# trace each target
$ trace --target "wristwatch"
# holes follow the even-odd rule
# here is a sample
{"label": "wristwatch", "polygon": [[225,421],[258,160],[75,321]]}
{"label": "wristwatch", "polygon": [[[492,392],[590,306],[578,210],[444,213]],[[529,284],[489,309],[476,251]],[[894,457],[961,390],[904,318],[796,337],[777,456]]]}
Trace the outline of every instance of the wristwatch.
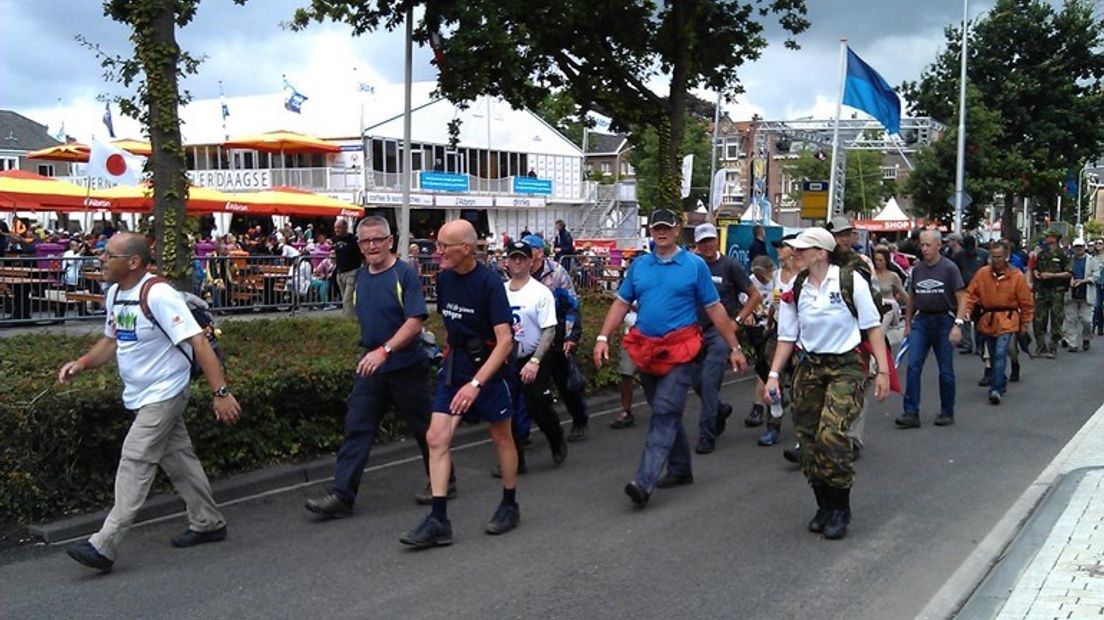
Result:
{"label": "wristwatch", "polygon": [[961,326],[965,324],[966,322],[965,320],[960,318],[956,318],[954,321],[954,325],[957,326]]}
{"label": "wristwatch", "polygon": [[470,385],[478,389],[481,388],[481,384],[478,379],[477,379],[473,377],[470,382]]}
{"label": "wristwatch", "polygon": [[385,343],[381,347],[386,354],[389,355],[393,352],[393,348],[389,345]]}
{"label": "wristwatch", "polygon": [[227,386],[224,385],[212,392],[212,395],[217,398],[224,398],[229,396],[230,392]]}

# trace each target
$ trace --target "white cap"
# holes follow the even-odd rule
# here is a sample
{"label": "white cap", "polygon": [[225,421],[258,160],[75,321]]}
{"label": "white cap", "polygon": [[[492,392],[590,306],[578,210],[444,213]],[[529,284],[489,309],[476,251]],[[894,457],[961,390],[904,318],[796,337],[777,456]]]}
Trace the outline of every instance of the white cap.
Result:
{"label": "white cap", "polygon": [[1085,246],[1086,244],[1085,240],[1082,238],[1077,238],[1072,242],[1072,246]]}
{"label": "white cap", "polygon": [[804,230],[794,239],[787,243],[794,249],[820,248],[831,252],[835,249],[836,245],[835,239],[831,232],[823,228],[815,227]]}
{"label": "white cap", "polygon": [[710,223],[704,223],[697,226],[694,231],[694,237],[695,243],[699,242],[705,239],[714,238],[718,238],[718,232],[715,226]]}

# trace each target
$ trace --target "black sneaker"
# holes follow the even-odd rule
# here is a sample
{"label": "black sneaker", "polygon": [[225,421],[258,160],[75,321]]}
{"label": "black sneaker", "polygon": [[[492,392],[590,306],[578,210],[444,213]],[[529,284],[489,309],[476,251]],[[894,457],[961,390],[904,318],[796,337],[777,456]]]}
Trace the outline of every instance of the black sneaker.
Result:
{"label": "black sneaker", "polygon": [[693,484],[694,478],[692,474],[679,475],[675,475],[668,473],[655,483],[657,488],[668,488],[677,486],[681,486]]}
{"label": "black sneaker", "polygon": [[1001,402],[1001,398],[1002,398],[1000,393],[994,390],[989,393],[989,402],[993,405],[999,405]]}
{"label": "black sneaker", "polygon": [[551,450],[552,454],[553,464],[560,465],[565,461],[568,455],[568,447],[566,441],[561,440],[558,446],[553,446]]}
{"label": "black sneaker", "polygon": [[1014,362],[1011,366],[1011,370],[1009,380],[1011,382],[1020,382],[1020,365]]}
{"label": "black sneaker", "polygon": [[587,426],[575,426],[573,425],[568,434],[566,439],[570,442],[577,442],[584,441],[587,437]]}
{"label": "black sneaker", "polygon": [[921,423],[918,415],[912,415],[904,414],[895,419],[895,423],[898,428],[906,429],[913,428],[920,428]]}
{"label": "black sneaker", "polygon": [[514,529],[518,526],[520,519],[520,510],[517,503],[501,503],[496,510],[492,518],[485,527],[485,533],[493,535],[501,535]]}
{"label": "black sneaker", "polygon": [[947,415],[941,414],[936,417],[934,421],[934,426],[946,426],[953,425],[955,421],[953,415]]}
{"label": "black sneaker", "polygon": [[185,548],[207,543],[217,542],[225,540],[227,536],[227,529],[225,525],[217,529],[204,532],[198,532],[189,528],[185,532],[171,540],[172,545],[179,548]]}
{"label": "black sneaker", "polygon": [[399,540],[402,544],[421,549],[437,546],[444,546],[452,544],[452,534],[451,523],[446,519],[442,521],[430,514],[414,529],[402,535]]}
{"label": "black sneaker", "polygon": [[632,413],[623,410],[614,420],[610,422],[610,428],[617,429],[629,428],[635,425],[635,419]]}
{"label": "black sneaker", "polygon": [[625,494],[629,496],[633,503],[640,507],[644,507],[648,502],[650,495],[637,481],[631,481],[625,485],[624,490]]}
{"label": "black sneaker", "polygon": [[715,440],[704,437],[701,437],[698,442],[695,448],[695,452],[698,454],[709,454],[715,451]]}
{"label": "black sneaker", "polygon": [[744,421],[745,425],[749,427],[756,427],[762,425],[764,420],[764,409],[763,405],[755,404]]}
{"label": "black sneaker", "polygon": [[727,419],[732,415],[733,411],[732,406],[726,403],[719,403],[717,415],[715,422],[714,434],[718,436],[722,434],[726,428],[727,424]]}
{"label": "black sneaker", "polygon": [[[415,494],[416,503],[420,505],[428,505],[432,504],[433,497],[430,483],[428,481],[423,490]],[[455,498],[457,494],[457,485],[455,480],[451,480],[448,485],[446,496],[446,498],[450,500]]]}
{"label": "black sneaker", "polygon": [[305,503],[305,508],[310,511],[328,518],[343,518],[352,515],[352,505],[343,500],[335,494],[331,493],[318,498],[308,498]]}
{"label": "black sneaker", "polygon": [[801,448],[800,444],[796,444],[791,448],[787,448],[783,450],[783,458],[789,462],[796,464],[800,464],[801,458]]}
{"label": "black sneaker", "polygon": [[113,565],[113,561],[99,553],[90,542],[86,541],[81,543],[76,543],[69,545],[66,549],[67,554],[73,559],[85,566],[104,572],[111,572]]}
{"label": "black sneaker", "polygon": [[985,369],[982,378],[978,381],[978,386],[985,387],[990,386],[992,381],[992,369]]}

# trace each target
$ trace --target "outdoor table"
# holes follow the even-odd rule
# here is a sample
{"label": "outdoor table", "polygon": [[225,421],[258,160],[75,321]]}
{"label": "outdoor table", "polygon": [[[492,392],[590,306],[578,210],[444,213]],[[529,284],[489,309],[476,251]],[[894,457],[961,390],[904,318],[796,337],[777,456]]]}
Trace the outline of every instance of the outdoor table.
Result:
{"label": "outdoor table", "polygon": [[12,320],[23,320],[31,318],[31,297],[34,292],[40,292],[53,280],[39,278],[13,277],[0,279],[0,282],[11,289],[13,301],[12,314]]}

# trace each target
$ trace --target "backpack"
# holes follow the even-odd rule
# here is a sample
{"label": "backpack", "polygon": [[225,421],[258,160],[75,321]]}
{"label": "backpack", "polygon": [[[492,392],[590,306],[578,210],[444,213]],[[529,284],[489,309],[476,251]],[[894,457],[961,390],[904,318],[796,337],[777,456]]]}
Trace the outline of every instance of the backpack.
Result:
{"label": "backpack", "polygon": [[[854,273],[859,273],[869,286],[872,298],[879,312],[879,317],[883,318],[891,309],[889,305],[883,302],[879,288],[874,284],[872,271],[867,263],[856,253],[852,252],[845,264],[839,265],[840,273],[840,291],[846,306],[854,317],[858,319],[858,311],[854,301]],[[798,303],[801,290],[808,276],[807,270],[802,270],[795,278],[793,288],[795,309],[799,307]]]}
{"label": "backpack", "polygon": [[[225,357],[217,340],[221,333],[216,326],[208,305],[204,300],[190,293],[184,292],[179,292],[186,304],[193,318],[202,329],[222,368],[226,369]],[[144,281],[139,292],[139,304],[142,314],[172,342],[171,338],[157,320],[149,307],[148,296],[150,288],[158,283],[172,284],[166,279],[158,276],[154,276]],[[191,357],[179,343],[176,347],[189,362],[191,370],[191,378],[195,379],[204,374],[193,354]],[[118,286],[116,286],[112,298],[112,307],[116,303],[118,292]]]}

